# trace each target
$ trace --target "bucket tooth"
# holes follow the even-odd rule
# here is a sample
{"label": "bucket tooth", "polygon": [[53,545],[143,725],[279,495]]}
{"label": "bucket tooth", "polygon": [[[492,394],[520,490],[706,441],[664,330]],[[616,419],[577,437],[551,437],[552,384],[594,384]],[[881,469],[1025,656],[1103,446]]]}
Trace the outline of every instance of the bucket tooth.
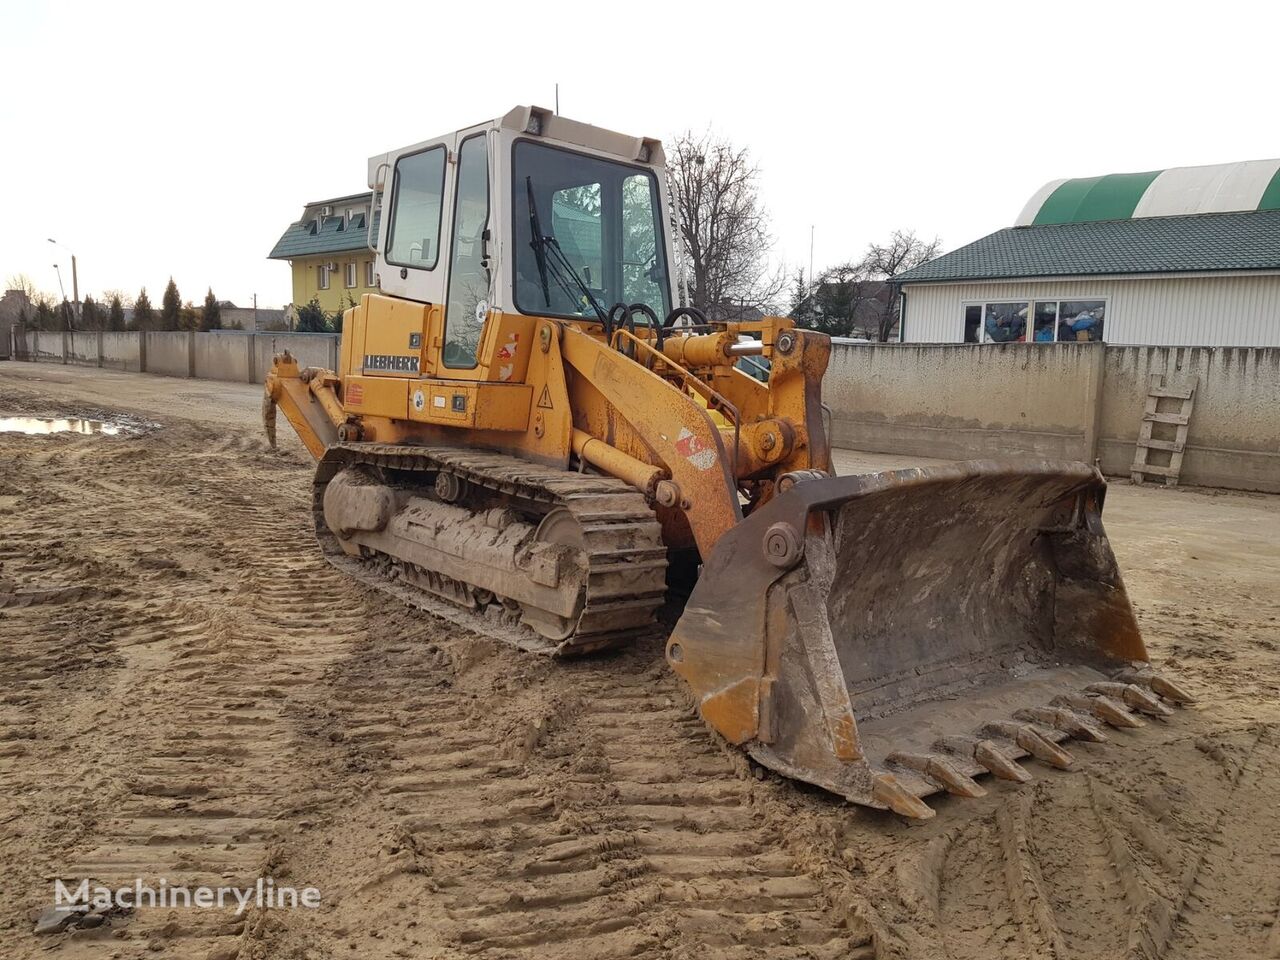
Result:
{"label": "bucket tooth", "polygon": [[1045,724],[1063,732],[1076,739],[1098,743],[1108,742],[1108,738],[1099,727],[1088,718],[1067,708],[1048,706],[1024,708],[1013,715],[1017,719]]}
{"label": "bucket tooth", "polygon": [[890,773],[882,773],[874,776],[871,794],[872,799],[882,804],[899,815],[916,819],[930,819],[935,816],[935,811],[922,800],[903,788]]}
{"label": "bucket tooth", "polygon": [[1031,773],[1006,754],[993,741],[959,737],[941,739],[937,746],[967,758],[971,758],[996,778],[1019,783],[1027,783],[1034,779]]}
{"label": "bucket tooth", "polygon": [[1116,675],[1114,679],[1118,682],[1148,687],[1156,694],[1176,704],[1186,704],[1195,702],[1195,698],[1175,682],[1163,675],[1151,669],[1129,668]]}
{"label": "bucket tooth", "polygon": [[1159,697],[1134,683],[1102,682],[1086,686],[1086,693],[1095,693],[1121,700],[1125,705],[1149,716],[1165,717],[1173,715],[1173,710],[1160,701]]}
{"label": "bucket tooth", "polygon": [[1043,762],[1060,769],[1069,769],[1074,761],[1070,754],[1041,735],[1031,724],[1006,722],[990,724],[985,728],[986,732],[1012,740],[1022,749]]}
{"label": "bucket tooth", "polygon": [[1135,728],[1143,726],[1143,722],[1121,703],[1107,696],[1087,696],[1083,694],[1071,694],[1055,697],[1051,704],[1089,712],[1113,727],[1122,728]]}
{"label": "bucket tooth", "polygon": [[914,770],[939,783],[948,792],[954,795],[970,798],[986,796],[986,790],[974,780],[963,773],[947,758],[936,754],[914,754],[896,753],[888,756],[887,761]]}

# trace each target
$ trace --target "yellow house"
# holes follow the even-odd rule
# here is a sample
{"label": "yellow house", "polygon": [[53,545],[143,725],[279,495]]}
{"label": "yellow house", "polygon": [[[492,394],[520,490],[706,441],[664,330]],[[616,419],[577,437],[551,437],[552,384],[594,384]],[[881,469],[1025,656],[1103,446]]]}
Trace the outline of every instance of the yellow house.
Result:
{"label": "yellow house", "polygon": [[[289,261],[292,271],[293,304],[300,307],[315,298],[326,311],[337,312],[360,300],[361,295],[376,290],[378,285],[374,256],[367,246],[367,224],[371,213],[372,193],[366,192],[308,203],[300,220],[290,225],[269,254],[269,259]],[[373,211],[372,235],[376,238],[378,213]]]}

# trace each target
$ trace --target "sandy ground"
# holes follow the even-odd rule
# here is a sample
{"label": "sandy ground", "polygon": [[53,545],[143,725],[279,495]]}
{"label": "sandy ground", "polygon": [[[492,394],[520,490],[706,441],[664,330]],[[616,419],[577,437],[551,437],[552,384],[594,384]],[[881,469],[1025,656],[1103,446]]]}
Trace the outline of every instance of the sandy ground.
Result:
{"label": "sandy ground", "polygon": [[[551,664],[470,635],[347,583],[319,560],[308,525],[310,465],[291,435],[276,454],[259,439],[257,387],[8,362],[0,365],[0,415],[128,414],[155,427],[139,436],[0,436],[0,948],[4,957],[363,958],[401,957],[948,958],[1280,957],[1280,497],[1111,486],[1105,520],[1154,655],[1201,700],[1192,708],[1102,745],[1072,744],[1079,768],[1065,773],[1034,764],[1035,782],[1020,788],[993,781],[984,799],[934,801],[940,815],[923,825],[848,806],[818,791],[755,771],[693,718],[655,643],[574,664]],[[52,900],[53,878],[248,885],[259,876],[322,890],[319,910],[143,910],[92,930],[34,938],[33,917]],[[899,459],[847,454],[844,471],[904,465]]]}

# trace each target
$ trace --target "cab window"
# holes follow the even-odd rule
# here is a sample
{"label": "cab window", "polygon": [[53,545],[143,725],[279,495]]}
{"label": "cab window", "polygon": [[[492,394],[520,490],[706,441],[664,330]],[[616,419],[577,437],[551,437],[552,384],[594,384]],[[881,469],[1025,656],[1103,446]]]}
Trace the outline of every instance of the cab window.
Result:
{"label": "cab window", "polygon": [[443,357],[446,367],[469,368],[476,366],[478,348],[486,317],[490,277],[485,235],[489,217],[489,188],[487,142],[485,134],[476,134],[464,140],[459,150],[457,170],[457,185],[453,221]]}
{"label": "cab window", "polygon": [[394,167],[392,211],[387,249],[387,261],[393,264],[421,269],[433,269],[438,261],[446,151],[442,145],[399,158]]}
{"label": "cab window", "polygon": [[522,139],[513,145],[513,283],[516,308],[524,314],[596,318],[596,307],[606,311],[616,303],[645,304],[661,319],[670,309],[669,278],[657,180],[651,170],[604,158],[590,156]]}

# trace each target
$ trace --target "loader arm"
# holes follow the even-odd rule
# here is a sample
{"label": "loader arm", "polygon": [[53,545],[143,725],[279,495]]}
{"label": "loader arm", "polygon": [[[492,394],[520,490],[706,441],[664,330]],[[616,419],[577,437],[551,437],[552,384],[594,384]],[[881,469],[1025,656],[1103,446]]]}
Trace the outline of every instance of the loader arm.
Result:
{"label": "loader arm", "polygon": [[265,381],[262,413],[265,431],[271,446],[276,447],[276,408],[280,406],[309,453],[318,461],[339,437],[339,427],[347,418],[336,393],[337,377],[333,372],[310,369],[299,370],[296,360],[287,351],[273,358],[273,366]]}
{"label": "loader arm", "polygon": [[[688,519],[701,554],[707,556],[721,537],[743,520],[730,456],[718,429],[704,406],[628,356],[571,325],[564,328],[561,351],[572,372],[589,383],[636,432],[679,489],[680,504]],[[605,439],[600,420],[584,415],[584,422],[594,423],[599,439]]]}

